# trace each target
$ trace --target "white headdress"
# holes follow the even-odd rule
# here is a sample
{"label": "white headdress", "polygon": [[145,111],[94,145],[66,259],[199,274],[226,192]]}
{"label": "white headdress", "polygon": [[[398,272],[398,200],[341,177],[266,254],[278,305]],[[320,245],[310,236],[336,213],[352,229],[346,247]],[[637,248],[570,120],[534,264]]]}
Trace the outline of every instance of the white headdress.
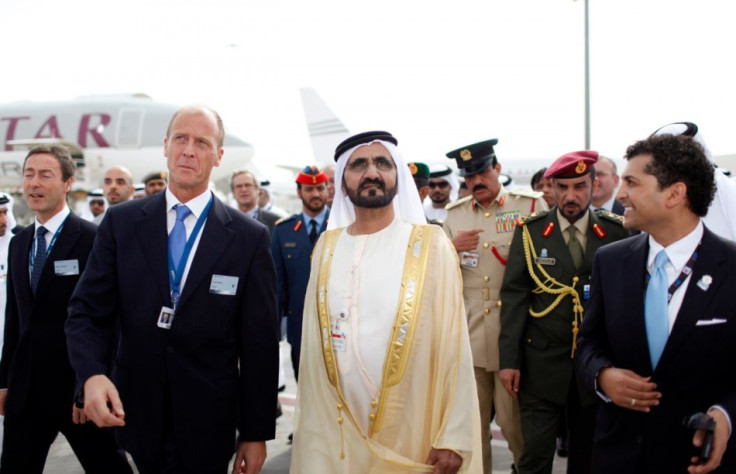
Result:
{"label": "white headdress", "polygon": [[328,222],[328,229],[346,227],[355,221],[355,215],[354,206],[347,195],[342,191],[342,181],[347,161],[354,151],[360,147],[375,143],[379,143],[386,147],[391,154],[397,169],[397,193],[392,202],[396,219],[415,224],[426,224],[426,219],[416,186],[407,164],[394,144],[380,139],[375,139],[355,146],[343,152],[337,160],[335,175],[335,195]]}

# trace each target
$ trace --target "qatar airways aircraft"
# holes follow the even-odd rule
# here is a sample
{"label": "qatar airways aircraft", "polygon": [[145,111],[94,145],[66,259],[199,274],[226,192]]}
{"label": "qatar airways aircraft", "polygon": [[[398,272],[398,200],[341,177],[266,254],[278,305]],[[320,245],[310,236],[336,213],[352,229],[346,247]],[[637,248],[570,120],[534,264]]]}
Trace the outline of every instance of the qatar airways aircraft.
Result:
{"label": "qatar airways aircraft", "polygon": [[[42,144],[61,144],[69,148],[77,163],[74,190],[88,191],[101,186],[105,170],[112,166],[120,165],[130,169],[134,182],[139,182],[148,172],[167,169],[163,152],[163,141],[168,123],[179,106],[156,102],[144,94],[81,97],[75,100],[52,102],[18,102],[0,105],[0,188],[11,189],[21,185],[23,159],[31,147]],[[228,177],[233,170],[248,166],[254,152],[253,146],[227,133],[224,141],[225,157],[220,166],[213,169],[211,179],[215,181]]]}

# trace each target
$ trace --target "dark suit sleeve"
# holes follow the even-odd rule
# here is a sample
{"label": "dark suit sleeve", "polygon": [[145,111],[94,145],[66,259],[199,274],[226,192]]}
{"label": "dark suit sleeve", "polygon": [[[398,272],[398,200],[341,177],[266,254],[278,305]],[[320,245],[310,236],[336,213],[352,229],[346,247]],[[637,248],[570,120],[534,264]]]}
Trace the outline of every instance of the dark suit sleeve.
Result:
{"label": "dark suit sleeve", "polygon": [[82,386],[89,377],[99,374],[108,374],[114,330],[116,310],[118,306],[116,249],[117,245],[113,228],[113,216],[108,212],[106,217],[98,227],[96,239],[86,267],[76,287],[69,304],[68,311],[69,315],[65,325],[70,361],[77,375],[78,383]]}
{"label": "dark suit sleeve", "polygon": [[286,272],[285,265],[281,251],[281,240],[280,233],[276,227],[272,234],[271,242],[272,246],[271,249],[276,272],[277,282],[277,313],[279,317],[283,317],[285,315],[285,311],[287,300],[288,284],[286,278]]}
{"label": "dark suit sleeve", "polygon": [[602,368],[609,367],[613,365],[608,356],[607,338],[605,320],[605,308],[603,294],[603,289],[606,284],[601,276],[606,274],[605,265],[600,251],[595,254],[592,272],[591,289],[591,294],[588,302],[578,338],[578,347],[576,355],[576,360],[586,386],[593,390],[596,390],[596,379],[599,372]]}
{"label": "dark suit sleeve", "polygon": [[525,329],[530,303],[531,280],[528,275],[523,246],[523,226],[517,226],[512,242],[500,294],[502,303],[500,316],[501,326],[499,337],[499,357],[500,369],[519,369],[521,365],[521,344]]}
{"label": "dark suit sleeve", "polygon": [[10,256],[13,250],[13,246],[18,244],[15,238],[11,240],[8,252],[8,258],[6,298],[4,340],[2,352],[2,359],[0,362],[0,388],[8,388],[8,381],[9,369],[17,346],[20,328],[19,315],[17,308],[17,302],[14,289],[14,282],[11,275],[10,260]]}
{"label": "dark suit sleeve", "polygon": [[263,228],[244,285],[245,297],[241,307],[240,346],[240,394],[239,441],[260,441],[275,438],[275,415],[277,396],[279,352],[278,319],[276,309],[276,275],[270,248],[270,239],[267,229]]}

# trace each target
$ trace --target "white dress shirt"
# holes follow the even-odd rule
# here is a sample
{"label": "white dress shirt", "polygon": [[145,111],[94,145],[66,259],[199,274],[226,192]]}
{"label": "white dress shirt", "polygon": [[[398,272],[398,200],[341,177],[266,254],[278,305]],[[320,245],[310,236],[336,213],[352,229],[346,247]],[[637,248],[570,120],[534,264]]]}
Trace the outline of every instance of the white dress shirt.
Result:
{"label": "white dress shirt", "polygon": [[[195,226],[197,221],[202,214],[210,199],[215,199],[210,190],[206,191],[185,203],[180,202],[167,187],[165,192],[167,213],[167,234],[170,234],[176,222],[176,212],[173,207],[178,204],[185,204],[191,212],[184,220],[187,241],[188,240]],[[206,219],[193,244],[191,251],[188,256],[181,282],[179,294],[182,294],[191,265],[206,224]]]}

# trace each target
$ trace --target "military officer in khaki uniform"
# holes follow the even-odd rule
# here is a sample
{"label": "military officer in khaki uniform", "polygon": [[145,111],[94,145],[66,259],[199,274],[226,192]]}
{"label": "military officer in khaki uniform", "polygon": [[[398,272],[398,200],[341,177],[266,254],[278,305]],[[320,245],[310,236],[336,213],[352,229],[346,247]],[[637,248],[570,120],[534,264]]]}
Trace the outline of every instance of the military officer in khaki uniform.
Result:
{"label": "military officer in khaki uniform", "polygon": [[560,415],[566,408],[569,439],[567,474],[590,474],[590,458],[595,423],[596,397],[578,381],[573,359],[577,334],[590,291],[590,277],[595,251],[600,247],[629,236],[622,226],[621,218],[607,211],[593,211],[589,208],[596,185],[594,166],[599,154],[593,151],[581,151],[562,155],[545,172],[544,178],[552,178],[555,195],[555,206],[552,210],[534,213],[520,222],[515,231],[502,288],[501,330],[498,343],[500,352],[500,378],[510,394],[519,400],[524,447],[518,466],[519,474],[551,473],[552,469]]}
{"label": "military officer in khaki uniform", "polygon": [[499,181],[500,165],[492,148],[499,140],[493,139],[464,147],[448,153],[447,157],[455,159],[461,176],[463,176],[472,195],[449,204],[444,229],[458,253],[462,272],[464,297],[481,413],[484,472],[491,473],[490,421],[494,407],[497,421],[517,463],[522,451],[522,440],[518,405],[504,389],[498,377],[499,364],[498,341],[500,326],[500,305],[499,294],[513,232],[519,217],[547,208],[541,193],[510,191],[503,188]]}

